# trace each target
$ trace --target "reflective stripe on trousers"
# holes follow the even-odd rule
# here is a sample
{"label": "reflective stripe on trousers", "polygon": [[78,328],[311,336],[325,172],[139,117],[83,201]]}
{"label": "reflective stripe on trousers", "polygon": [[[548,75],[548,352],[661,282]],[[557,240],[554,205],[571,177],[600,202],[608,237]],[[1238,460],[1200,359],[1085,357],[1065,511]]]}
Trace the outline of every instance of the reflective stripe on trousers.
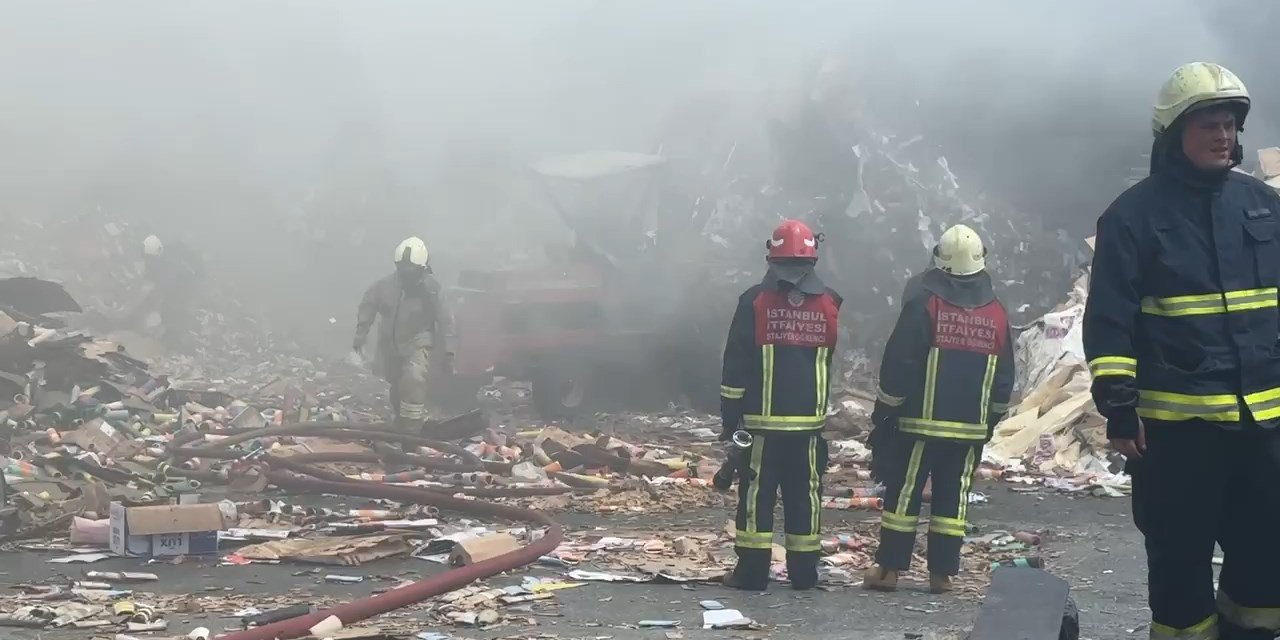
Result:
{"label": "reflective stripe on trousers", "polygon": [[399,377],[396,381],[398,402],[398,417],[405,420],[422,421],[428,418],[427,405],[429,356],[427,347],[417,347],[402,363]]}
{"label": "reflective stripe on trousers", "polygon": [[794,552],[820,552],[821,479],[825,468],[825,453],[819,453],[825,442],[816,434],[810,436],[791,434],[774,435],[760,434],[753,442],[749,457],[747,473],[739,478],[739,501],[736,523],[735,546],[748,549],[771,549],[773,539],[773,511],[780,492],[783,502],[785,549]]}
{"label": "reflective stripe on trousers", "polygon": [[1245,607],[1237,604],[1220,588],[1217,595],[1216,606],[1220,616],[1238,626],[1247,629],[1266,629],[1280,634],[1280,608]]}
{"label": "reflective stripe on trousers", "polygon": [[1190,627],[1183,629],[1179,629],[1156,623],[1152,623],[1149,635],[1150,640],[1218,640],[1219,636],[1217,628],[1218,617],[1213,615]]}

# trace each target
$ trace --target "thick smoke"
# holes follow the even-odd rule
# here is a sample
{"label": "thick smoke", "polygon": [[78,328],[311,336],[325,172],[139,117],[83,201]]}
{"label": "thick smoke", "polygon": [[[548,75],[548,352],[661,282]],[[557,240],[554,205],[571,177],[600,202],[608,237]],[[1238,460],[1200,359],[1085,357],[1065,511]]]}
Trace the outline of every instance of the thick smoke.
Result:
{"label": "thick smoke", "polygon": [[1276,113],[1280,84],[1271,71],[1271,40],[1280,20],[1273,3],[1164,1],[1041,3],[997,1],[979,3],[716,0],[701,2],[547,0],[538,2],[304,1],[178,3],[141,0],[127,3],[8,3],[0,29],[0,81],[5,97],[0,119],[0,197],[6,217],[124,223],[133,235],[183,236],[206,253],[212,274],[235,285],[276,323],[318,350],[342,350],[361,288],[389,268],[391,248],[409,233],[426,237],[446,281],[464,267],[497,267],[537,255],[566,232],[522,174],[522,166],[542,156],[595,148],[669,154],[675,185],[706,187],[718,166],[768,179],[776,169],[765,129],[809,98],[822,68],[836,59],[853,97],[879,122],[904,136],[922,135],[946,154],[961,181],[1081,238],[1149,146],[1148,113],[1156,88],[1174,66],[1192,59],[1216,60],[1239,71],[1259,99],[1246,138],[1254,146],[1280,143]]}

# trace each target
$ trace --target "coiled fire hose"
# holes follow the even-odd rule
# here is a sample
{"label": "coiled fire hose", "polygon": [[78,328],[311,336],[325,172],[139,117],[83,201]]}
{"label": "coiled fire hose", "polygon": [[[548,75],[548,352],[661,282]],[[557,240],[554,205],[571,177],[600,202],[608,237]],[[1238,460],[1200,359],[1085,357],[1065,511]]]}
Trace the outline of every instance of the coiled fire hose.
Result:
{"label": "coiled fire hose", "polygon": [[[376,595],[356,600],[316,613],[219,636],[223,640],[286,640],[309,635],[313,626],[335,616],[344,626],[425,600],[462,587],[472,582],[533,563],[559,546],[563,536],[562,527],[547,515],[529,509],[455,497],[428,489],[348,479],[341,475],[316,468],[294,459],[265,455],[262,460],[269,466],[268,479],[281,490],[393,500],[400,503],[433,506],[440,509],[526,522],[547,528],[542,536],[528,545],[496,557],[461,567]],[[469,471],[483,468],[478,459],[458,446],[393,432],[367,431],[352,425],[327,423],[322,425],[289,425],[244,431],[218,441],[216,445],[200,447],[182,446],[203,436],[197,433],[187,434],[175,440],[171,455],[174,461],[194,457],[209,459],[234,459],[243,454],[228,445],[276,435],[302,435],[344,440],[398,441],[425,446],[460,456]],[[508,495],[504,489],[493,489],[491,495]]]}

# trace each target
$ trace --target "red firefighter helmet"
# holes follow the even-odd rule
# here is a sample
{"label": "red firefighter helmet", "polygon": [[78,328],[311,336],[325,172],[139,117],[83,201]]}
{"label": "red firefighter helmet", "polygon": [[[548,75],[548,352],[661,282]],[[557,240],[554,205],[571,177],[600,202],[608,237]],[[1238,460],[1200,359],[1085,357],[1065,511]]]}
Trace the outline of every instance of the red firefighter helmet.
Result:
{"label": "red firefighter helmet", "polygon": [[821,238],[812,231],[809,226],[799,220],[789,219],[783,221],[773,232],[771,240],[765,241],[769,260],[786,259],[817,259],[817,246]]}

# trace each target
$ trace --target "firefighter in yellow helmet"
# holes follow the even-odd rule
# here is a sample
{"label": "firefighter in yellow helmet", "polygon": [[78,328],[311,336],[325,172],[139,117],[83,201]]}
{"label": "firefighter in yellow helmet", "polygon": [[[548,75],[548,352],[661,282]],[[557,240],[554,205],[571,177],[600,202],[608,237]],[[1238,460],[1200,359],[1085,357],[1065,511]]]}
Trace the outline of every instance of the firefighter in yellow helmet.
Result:
{"label": "firefighter in yellow helmet", "polygon": [[[204,262],[199,252],[179,239],[165,243],[156,235],[148,235],[142,243],[145,286],[147,290],[142,300],[131,310],[130,319],[136,321],[141,315],[148,329],[159,330],[162,341],[168,348],[182,350],[191,346],[196,327],[195,300],[200,282],[205,273]],[[160,322],[158,327],[151,326],[154,321]]]}
{"label": "firefighter in yellow helmet", "polygon": [[[1259,180],[1232,170],[1243,158],[1239,137],[1252,103],[1242,80],[1218,64],[1198,62],[1179,66],[1160,90],[1154,107],[1151,175],[1121,194],[1098,219],[1094,261],[1083,327],[1084,346],[1093,378],[1092,395],[1106,422],[1111,445],[1126,457],[1133,484],[1133,512],[1147,549],[1151,638],[1193,640],[1272,638],[1280,631],[1280,546],[1274,541],[1280,522],[1280,316],[1276,303],[1280,279],[1280,197]],[[1219,587],[1215,598],[1212,562],[1215,542],[1225,551]]]}
{"label": "firefighter in yellow helmet", "polygon": [[925,482],[933,479],[927,549],[931,592],[940,593],[951,590],[951,578],[958,573],[972,475],[995,425],[1006,411],[1014,380],[1014,360],[1007,310],[994,294],[991,278],[985,270],[986,249],[976,232],[963,224],[946,230],[934,250],[934,267],[924,272],[917,287],[909,293],[883,355],[870,441],[873,452],[873,473],[886,487],[877,562],[864,576],[864,588],[888,591],[896,590],[898,574],[910,568]]}
{"label": "firefighter in yellow helmet", "polygon": [[431,360],[451,371],[453,354],[451,317],[441,300],[441,286],[433,276],[428,261],[428,249],[421,238],[410,237],[397,246],[393,255],[395,271],[373,283],[366,291],[359,306],[356,329],[352,347],[358,359],[374,321],[378,319],[377,354],[382,376],[389,382],[392,410],[398,427],[406,430],[420,428],[427,417],[427,373]]}

